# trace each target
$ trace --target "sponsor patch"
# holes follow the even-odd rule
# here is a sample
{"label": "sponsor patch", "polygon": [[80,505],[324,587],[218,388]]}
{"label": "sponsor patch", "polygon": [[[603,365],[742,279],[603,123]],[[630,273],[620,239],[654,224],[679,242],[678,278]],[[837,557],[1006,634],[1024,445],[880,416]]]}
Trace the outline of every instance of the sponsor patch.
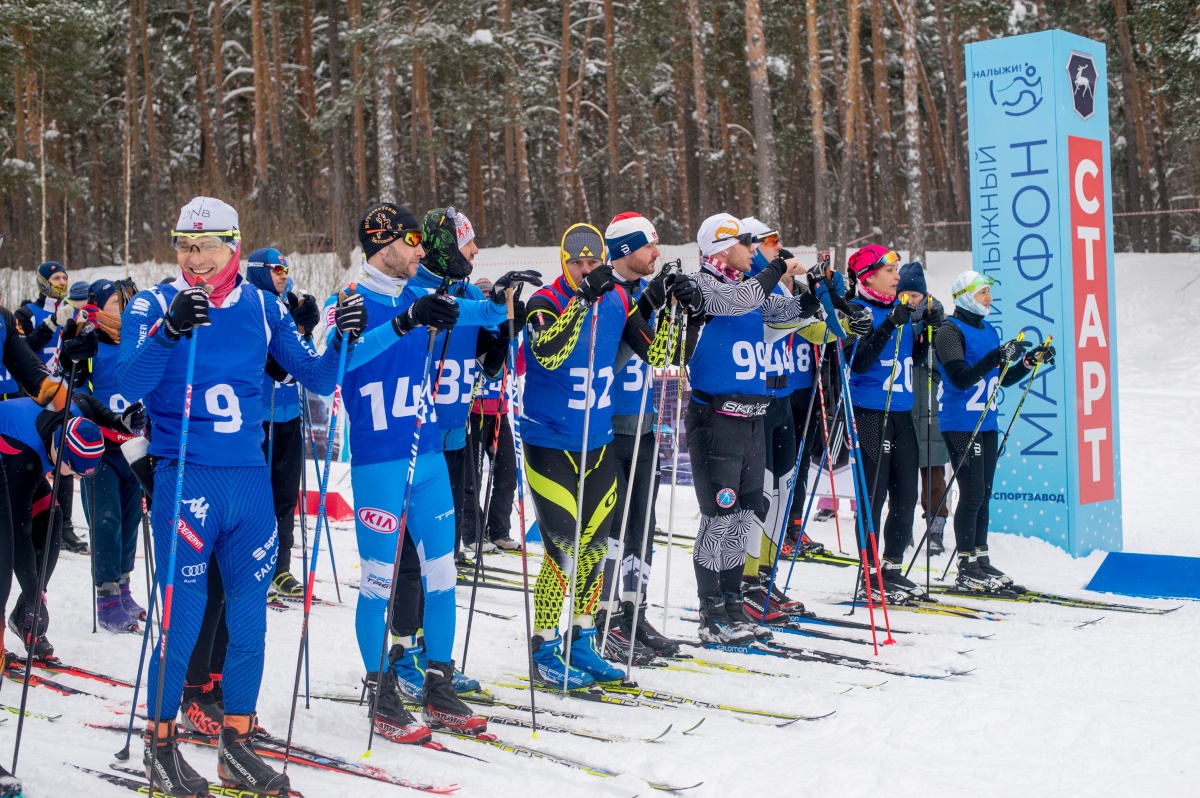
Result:
{"label": "sponsor patch", "polygon": [[139,315],[145,315],[150,306],[149,300],[143,296],[135,298],[130,307],[132,312]]}
{"label": "sponsor patch", "polygon": [[398,519],[394,514],[377,508],[363,507],[356,512],[360,522],[369,529],[384,534],[389,534],[398,530]]}
{"label": "sponsor patch", "polygon": [[719,506],[724,509],[728,509],[736,503],[737,495],[735,491],[731,488],[723,488],[716,493],[716,501]]}
{"label": "sponsor patch", "polygon": [[179,524],[178,532],[181,539],[188,543],[197,553],[202,553],[204,549],[204,542],[189,524],[185,520],[181,518]]}

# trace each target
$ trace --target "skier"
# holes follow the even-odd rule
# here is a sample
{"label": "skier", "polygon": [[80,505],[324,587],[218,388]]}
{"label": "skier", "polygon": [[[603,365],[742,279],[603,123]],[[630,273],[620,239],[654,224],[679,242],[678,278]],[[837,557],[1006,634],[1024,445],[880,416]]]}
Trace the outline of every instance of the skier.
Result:
{"label": "skier", "polygon": [[[278,551],[269,475],[262,454],[263,376],[268,353],[310,390],[323,394],[333,391],[341,348],[349,347],[366,322],[362,303],[351,297],[331,313],[339,334],[320,357],[304,346],[294,322],[280,302],[243,280],[239,272],[240,235],[236,210],[219,199],[198,196],[182,208],[172,236],[181,273],[175,281],[135,294],[124,314],[116,386],[123,396],[142,396],[155,430],[149,452],[158,460],[152,515],[160,586],[173,581],[172,630],[163,663],[157,646],[149,666],[148,685],[158,685],[160,666],[163,672],[161,703],[156,689],[148,690],[145,763],[151,788],[176,797],[204,794],[208,782],[187,764],[179,751],[175,728],[185,671],[197,637],[207,596],[207,564],[213,556],[220,563],[229,609],[230,654],[224,682],[225,710],[218,748],[218,774],[224,784],[268,794],[287,793],[289,780],[266,765],[253,749],[255,710],[263,670],[266,600]],[[181,505],[175,503],[180,450],[187,446]],[[174,536],[178,535],[175,573],[165,574]],[[184,412],[190,412],[188,440],[180,441]],[[195,375],[188,375],[187,363],[196,362]],[[171,526],[176,510],[180,518],[178,529]]]}
{"label": "skier", "polygon": [[[509,341],[506,323],[505,288],[521,281],[542,284],[538,272],[509,272],[498,280],[489,298],[468,281],[476,251],[471,221],[451,207],[431,209],[423,218],[421,246],[424,252],[415,274],[408,280],[402,300],[411,301],[443,291],[454,299],[459,314],[453,329],[439,330],[435,338],[429,381],[435,386],[436,428],[423,429],[422,436],[437,437],[447,466],[457,529],[463,527],[469,514],[474,531],[478,505],[478,463],[468,456],[466,424],[475,387],[477,366],[483,376],[497,376],[505,363]],[[392,634],[401,639],[392,646],[388,656],[401,693],[416,701],[422,701],[428,660],[422,623],[424,594],[421,583],[421,562],[413,540],[406,536],[393,590]],[[454,727],[463,708],[452,703],[442,706],[436,701],[425,711],[434,724]],[[472,693],[480,690],[478,682],[453,670],[454,693]],[[513,307],[523,317],[523,304],[518,298]],[[475,542],[473,533],[470,540],[463,540],[469,551]],[[446,723],[438,720],[439,714],[449,714]],[[449,662],[448,654],[440,662]]]}
{"label": "skier", "polygon": [[[647,656],[675,656],[681,644],[659,633],[647,619],[646,596],[653,557],[653,539],[643,542],[643,530],[653,533],[656,526],[654,509],[659,487],[659,465],[654,458],[654,432],[658,422],[653,385],[654,371],[646,361],[633,357],[633,349],[622,342],[616,358],[617,383],[612,387],[612,451],[616,468],[616,498],[604,564],[600,608],[596,615],[596,628],[603,630],[609,613],[613,616],[605,653],[610,659],[627,660],[630,641]],[[640,298],[660,256],[657,232],[647,218],[634,212],[617,215],[605,231],[605,246],[610,254],[627,253],[611,259],[617,286],[635,301]],[[704,321],[698,292],[691,280],[672,273],[675,297],[686,300],[676,314],[689,313],[689,332],[696,332]],[[633,485],[622,549],[617,547],[621,537],[620,520],[626,517],[625,504],[631,480]],[[610,601],[616,581],[617,599]],[[639,560],[644,545],[646,561]],[[693,346],[697,336],[689,336]],[[637,463],[632,459],[637,448]]]}
{"label": "skier", "polygon": [[[522,545],[511,537],[511,516],[517,485],[517,467],[515,445],[512,429],[508,419],[509,403],[501,380],[486,380],[472,405],[467,430],[467,443],[471,463],[481,464],[485,455],[491,460],[490,473],[492,481],[491,503],[485,519],[481,507],[479,517],[485,537],[482,551],[496,550],[515,551]],[[472,541],[478,533],[475,511],[468,510],[462,519],[464,541]],[[515,380],[524,375],[524,358],[518,349],[516,361],[517,374],[509,374],[508,379]],[[490,296],[494,283],[484,277],[474,281],[477,288]],[[524,326],[525,318],[514,318],[514,328],[519,335]],[[484,497],[476,497],[482,503]]]}
{"label": "skier", "polygon": [[[998,330],[984,319],[991,311],[993,279],[971,270],[957,276],[951,288],[955,311],[939,328],[934,343],[944,384],[938,417],[942,435],[958,468],[959,500],[953,521],[958,552],[956,590],[991,593],[1000,590],[1020,590],[1005,573],[991,565],[987,542],[989,504],[998,453],[998,416],[996,403],[992,397],[998,386],[1014,385],[1026,377],[1038,362],[1053,364],[1055,347],[1043,344],[1031,349],[1032,342],[1014,339],[1001,344]],[[964,461],[964,454],[982,412],[984,419]],[[1006,363],[1010,365],[1001,383],[999,368]]]}
{"label": "skier", "polygon": [[[279,537],[279,555],[272,585],[273,591],[283,599],[302,600],[305,588],[291,572],[291,553],[294,543],[295,513],[307,445],[301,425],[300,393],[294,378],[283,369],[274,358],[268,355],[263,393],[267,414],[264,420],[264,454],[270,466],[272,490]],[[293,292],[287,261],[279,249],[263,248],[250,253],[246,270],[246,280],[266,295],[274,295],[284,302],[307,347],[311,348],[312,335],[320,320],[320,307],[315,297],[306,293],[299,297]]]}
{"label": "skier", "polygon": [[[356,618],[357,640],[375,705],[375,730],[395,743],[422,744],[431,738],[431,724],[474,735],[486,731],[486,719],[477,716],[455,695],[452,654],[455,626],[454,506],[435,407],[427,403],[433,383],[425,369],[433,331],[451,331],[460,316],[455,299],[411,285],[424,255],[422,226],[407,208],[385,201],[371,207],[358,226],[362,257],[356,286],[368,314],[367,329],[343,385],[352,451],[351,478],[355,503],[356,532],[362,567]],[[421,686],[424,724],[418,722],[404,705],[395,670],[407,646],[393,647],[380,672],[386,626],[386,610],[392,591],[400,518],[408,519],[404,534],[417,554],[424,589],[422,623],[426,661]],[[403,506],[406,490],[399,485],[414,452],[410,505]],[[425,402],[424,415],[418,420],[418,406]],[[402,595],[396,609],[406,602]]]}
{"label": "skier", "polygon": [[[912,415],[913,397],[912,372],[913,330],[908,329],[914,313],[913,297],[902,303],[897,298],[899,255],[881,245],[867,245],[849,256],[847,301],[866,308],[872,313],[873,330],[858,341],[851,365],[850,392],[875,534],[878,540],[883,504],[888,503],[888,518],[883,530],[881,558],[883,585],[889,602],[901,603],[925,596],[925,589],[903,576],[902,556],[911,533],[917,495],[918,464],[917,441]],[[869,586],[875,602],[881,600],[874,564],[868,564]],[[864,543],[867,558],[871,558],[872,548]]]}
{"label": "skier", "polygon": [[783,275],[801,273],[801,264],[777,256],[755,277],[743,277],[751,268],[755,235],[745,230],[741,220],[720,212],[701,223],[697,237],[702,265],[697,280],[702,293],[707,322],[694,355],[687,365],[693,391],[687,411],[687,441],[701,517],[693,558],[701,609],[701,640],[718,643],[745,643],[759,636],[766,639],[771,633],[757,626],[743,608],[742,576],[752,535],[762,533],[756,514],[766,514],[764,487],[766,435],[764,421],[772,399],[766,382],[771,342],[806,323],[820,306],[810,293],[794,297],[773,293]]}
{"label": "skier", "polygon": [[[920,474],[919,496],[925,521],[929,528],[928,543],[931,556],[944,553],[943,535],[948,512],[948,504],[942,500],[946,489],[945,465],[949,459],[948,451],[940,433],[936,409],[930,414],[929,392],[932,388],[933,403],[937,405],[942,376],[936,368],[930,371],[927,359],[932,347],[931,326],[934,337],[944,318],[944,310],[937,298],[929,297],[923,266],[919,261],[901,266],[897,294],[908,294],[915,307],[913,315],[913,418],[917,439]],[[929,515],[940,506],[938,513],[930,522]],[[909,546],[915,545],[910,535]]]}
{"label": "skier", "polygon": [[[57,366],[56,358],[64,327],[75,315],[75,308],[67,301],[68,275],[66,268],[60,263],[49,261],[41,264],[37,270],[38,298],[25,303],[13,313],[17,328],[25,337],[31,349],[54,372]],[[75,482],[73,476],[65,476],[59,480],[59,494],[57,500],[62,508],[62,548],[77,554],[88,554],[88,544],[75,533],[72,521],[73,498]],[[83,298],[86,302],[86,283]]]}
{"label": "skier", "polygon": [[[137,435],[128,432],[105,430],[105,451],[95,474],[81,483],[82,500],[93,542],[93,578],[96,589],[96,616],[102,628],[117,633],[138,632],[138,621],[146,619],[146,612],[133,598],[130,585],[136,555],[139,527],[142,516],[142,493],[139,484],[121,450],[120,445]],[[95,399],[114,413],[122,413],[134,406],[142,413],[138,397],[125,397],[117,392],[115,380],[120,348],[121,315],[128,301],[138,291],[132,281],[115,282],[102,278],[89,286],[99,338],[97,352],[89,365],[86,388]]]}
{"label": "skier", "polygon": [[[527,476],[546,553],[535,587],[535,612],[532,641],[537,678],[550,685],[575,689],[624,678],[624,671],[606,662],[597,650],[594,616],[599,598],[601,570],[617,497],[616,459],[610,450],[616,358],[622,340],[654,368],[666,364],[674,342],[666,314],[660,314],[656,332],[646,322],[666,303],[673,287],[664,271],[653,279],[636,302],[616,282],[611,265],[607,264],[605,242],[596,228],[581,223],[570,226],[559,243],[563,275],[533,295],[527,304],[528,324],[523,346],[527,368],[521,424]],[[559,624],[564,599],[570,590],[575,598],[570,611],[570,662],[564,660]],[[651,243],[644,229],[624,241],[620,257]],[[581,516],[577,514],[581,481],[583,485]],[[582,439],[587,418],[587,440]],[[580,548],[575,549],[576,529]]]}

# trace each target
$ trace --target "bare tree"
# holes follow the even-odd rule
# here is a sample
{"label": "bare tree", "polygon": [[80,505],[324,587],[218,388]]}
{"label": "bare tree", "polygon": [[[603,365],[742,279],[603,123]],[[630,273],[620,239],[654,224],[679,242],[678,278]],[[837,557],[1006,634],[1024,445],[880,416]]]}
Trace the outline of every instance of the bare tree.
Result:
{"label": "bare tree", "polygon": [[920,81],[917,46],[917,0],[904,0],[903,11],[901,15],[903,48],[904,82],[904,109],[906,160],[904,172],[907,185],[909,234],[908,239],[910,260],[925,261],[925,222],[922,183],[919,100]]}
{"label": "bare tree", "polygon": [[780,224],[777,200],[776,171],[776,160],[769,80],[766,59],[766,47],[760,0],[745,0],[745,17],[752,114],[755,134],[755,159],[759,193],[758,209],[768,224]]}
{"label": "bare tree", "polygon": [[699,9],[699,0],[687,0],[687,15],[691,44],[692,66],[691,73],[694,107],[694,114],[697,130],[697,147],[695,155],[699,161],[699,179],[698,194],[701,216],[708,213],[712,204],[709,182],[709,167],[711,156],[711,141],[710,134],[704,60],[705,38],[704,22]]}
{"label": "bare tree", "polygon": [[845,258],[849,224],[853,176],[858,155],[856,138],[859,113],[859,89],[862,78],[860,38],[861,26],[861,0],[847,0],[847,64],[843,95],[843,145],[839,192],[837,227],[837,243],[838,255],[833,259],[839,263]]}
{"label": "bare tree", "polygon": [[[824,121],[824,105],[822,87],[817,4],[816,0],[805,0],[806,17],[808,80],[811,115],[811,131],[813,148],[815,245],[819,251],[827,251],[829,247],[829,213],[827,185],[829,179],[826,152]],[[839,269],[843,266],[839,260]]]}
{"label": "bare tree", "polygon": [[342,69],[338,15],[339,0],[327,0],[328,32],[328,51],[330,75],[330,98],[337,114],[330,135],[332,182],[332,196],[330,200],[330,217],[334,251],[342,268],[347,268],[354,238],[351,232],[345,211],[346,203],[344,136],[344,127],[340,113],[336,111],[341,91],[341,73]]}
{"label": "bare tree", "polygon": [[621,212],[625,201],[622,194],[620,167],[619,142],[619,116],[617,96],[618,92],[615,47],[615,29],[614,0],[603,0],[605,51],[606,105],[607,115],[607,145],[609,170],[608,179],[608,195],[609,209],[613,215]]}

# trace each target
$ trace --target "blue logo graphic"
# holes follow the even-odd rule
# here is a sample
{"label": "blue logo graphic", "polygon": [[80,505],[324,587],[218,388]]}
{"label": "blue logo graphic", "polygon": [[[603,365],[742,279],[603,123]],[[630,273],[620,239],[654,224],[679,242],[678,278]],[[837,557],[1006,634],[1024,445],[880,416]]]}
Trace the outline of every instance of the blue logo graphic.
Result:
{"label": "blue logo graphic", "polygon": [[730,508],[735,504],[737,497],[736,492],[731,488],[724,488],[717,492],[716,499],[717,503],[721,508],[726,509]]}
{"label": "blue logo graphic", "polygon": [[1038,108],[1043,100],[1042,79],[1038,76],[1036,67],[1029,65],[1025,67],[1024,76],[1018,75],[1001,88],[997,88],[995,79],[989,81],[989,94],[993,104],[1002,108],[1006,115],[1015,117],[1027,115]]}

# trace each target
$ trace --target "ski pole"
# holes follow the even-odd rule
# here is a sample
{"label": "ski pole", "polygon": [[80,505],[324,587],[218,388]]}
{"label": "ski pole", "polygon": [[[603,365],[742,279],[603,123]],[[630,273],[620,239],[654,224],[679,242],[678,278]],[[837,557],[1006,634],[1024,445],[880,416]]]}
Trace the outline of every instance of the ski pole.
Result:
{"label": "ski pole", "polygon": [[[299,390],[299,396],[301,404],[301,433],[302,437],[301,452],[302,457],[298,509],[302,550],[301,563],[303,584],[307,585],[309,580],[306,506],[307,498],[307,444],[309,439],[308,402],[306,390],[301,386]],[[305,649],[304,660],[306,709],[310,709],[310,650],[309,639],[305,635]]]}
{"label": "ski pole", "polygon": [[[675,492],[678,481],[679,448],[684,386],[687,376],[687,330],[688,320],[686,311],[682,317],[680,337],[680,364],[678,369],[674,415],[672,430],[672,480],[669,498],[669,509],[667,533],[666,560],[664,570],[664,591],[662,633],[666,633],[670,600],[670,577],[673,542],[673,528],[675,509]],[[664,378],[663,390],[666,391],[666,383]]]}
{"label": "ski pole", "polygon": [[[662,431],[662,418],[665,413],[666,390],[665,379],[660,396],[652,457],[650,461],[650,478],[648,482],[642,541],[637,567],[636,583],[639,598],[634,604],[634,614],[632,620],[627,674],[631,674],[634,666],[634,656],[638,618],[641,609],[643,589],[643,574],[649,541],[653,535],[650,524],[655,498],[659,455]],[[671,312],[668,325],[673,328],[676,322],[677,301],[673,295],[671,301]],[[630,477],[630,487],[632,488],[637,467],[636,442]],[[673,354],[668,335],[667,357],[664,366],[669,365],[673,358]],[[686,312],[681,319],[681,324],[686,326]],[[646,378],[648,384],[653,374],[653,369]],[[680,345],[685,347],[685,342],[681,341]],[[606,620],[606,632],[608,624]]]}
{"label": "ski pole", "polygon": [[[822,426],[823,445],[828,453],[830,445],[829,428],[826,411],[826,404],[824,392],[824,382],[820,370],[820,365],[822,361],[821,352],[826,346],[822,346],[816,355],[818,367],[815,369],[817,380],[816,388],[818,393]],[[838,544],[838,550],[840,554],[845,554],[840,533],[840,522],[837,512],[838,503],[834,476],[833,457],[827,458],[831,495],[834,506],[834,514],[835,528]],[[797,538],[798,543],[803,540],[804,528],[807,522],[807,509],[800,534]],[[817,477],[814,481],[813,491],[816,491],[822,468],[818,467]],[[838,413],[835,409],[834,416]],[[825,362],[829,362],[826,357]]]}
{"label": "ski pole", "polygon": [[[185,371],[185,403],[181,424],[178,463],[168,562],[163,584],[163,604],[158,656],[159,668],[154,706],[154,715],[160,714],[168,651],[174,582],[181,517],[187,441],[189,426],[195,367],[195,360],[199,330],[194,327],[191,332]],[[148,706],[147,717],[152,726],[152,746],[148,773],[154,774],[158,748],[160,718],[151,716]],[[206,283],[200,282],[206,291],[210,290]]]}
{"label": "ski pole", "polygon": [[154,616],[158,606],[157,579],[154,573],[153,558],[153,546],[149,524],[145,492],[143,487],[142,510],[142,526],[147,570],[149,605],[147,613],[146,627],[143,631],[143,636],[136,677],[133,683],[134,690],[124,747],[113,756],[121,761],[128,761],[130,754],[130,747],[134,724],[137,714],[138,698],[148,645],[151,637],[151,630],[154,625]]}
{"label": "ski pole", "polygon": [[509,318],[508,323],[510,345],[509,358],[509,372],[512,376],[508,386],[509,412],[512,423],[517,482],[518,506],[518,521],[521,527],[522,601],[524,609],[526,632],[526,647],[529,675],[530,714],[532,735],[536,740],[537,729],[535,676],[537,672],[532,649],[532,612],[529,599],[530,593],[528,569],[528,543],[526,538],[525,503],[525,476],[523,472],[523,449],[520,426],[520,404],[521,392],[518,387],[517,352],[521,344],[516,338],[513,319]]}
{"label": "ski pole", "polygon": [[[320,487],[318,508],[311,559],[307,569],[301,635],[298,649],[296,669],[285,749],[283,771],[286,775],[290,754],[302,668],[304,664],[316,570],[319,552],[321,526],[323,519],[329,533],[326,503],[329,476],[331,468],[333,442],[338,432],[339,412],[342,407],[342,391],[348,352],[351,346],[350,336],[344,336],[340,347],[336,379],[327,432],[327,443]],[[348,290],[353,293],[357,285],[351,283]]]}
{"label": "ski pole", "polygon": [[397,579],[413,490],[415,471],[421,434],[428,406],[434,403],[433,397],[438,391],[442,370],[438,370],[438,376],[430,390],[430,372],[437,332],[436,328],[429,327],[428,332],[428,342],[425,361],[421,375],[421,386],[416,408],[415,427],[408,465],[396,546],[391,584],[385,614],[385,620],[375,693],[370,705],[368,746],[361,758],[367,758],[371,755],[382,680],[387,658],[388,642],[392,627],[395,608],[395,584]]}
{"label": "ski pole", "polygon": [[[1032,385],[1033,380],[1042,363],[1040,357],[1036,362],[1027,382],[1021,398],[1014,412],[997,452],[997,461],[1001,454],[1021,409]],[[944,581],[948,573],[950,563],[952,563],[958,551],[957,545],[956,545],[947,564],[947,566],[939,580]],[[1048,336],[1045,343],[1049,344],[1053,336]]]}
{"label": "ski pole", "polygon": [[[917,549],[905,572],[905,577],[913,566],[921,548],[925,543],[931,528],[932,518],[939,513],[957,479],[959,473],[970,453],[971,447],[981,427],[992,408],[993,404],[1013,361],[1006,361],[1000,371],[999,377],[969,437],[957,464],[952,473],[937,509],[931,516],[921,540],[917,545]],[[1017,337],[1018,342],[1024,339],[1025,334],[1023,330]],[[950,562],[954,559],[952,554]],[[948,573],[949,562],[946,571]]]}
{"label": "ski pole", "polygon": [[[926,430],[926,467],[929,473],[925,476],[926,488],[926,512],[932,505],[932,478],[933,468],[931,452],[932,420],[933,350],[933,325],[927,321],[932,311],[932,295],[927,295],[926,325],[927,363],[927,383],[926,387],[927,397]],[[928,543],[925,547],[926,555],[926,595],[930,594],[930,564],[931,554]],[[927,524],[931,525],[933,520],[931,516],[927,516]]]}
{"label": "ski pole", "polygon": [[[818,465],[816,476],[813,483],[813,488],[809,493],[798,539],[802,538],[815,502],[816,490],[822,472],[827,462],[831,464],[834,458],[828,437],[826,437],[825,450]],[[800,552],[800,545],[793,547],[793,552],[790,559],[789,573],[784,588],[785,593],[789,588],[791,577]],[[840,397],[833,410],[833,414],[835,417],[842,412],[842,402],[845,397]],[[832,484],[832,471],[831,473],[831,486]]]}
{"label": "ski pole", "polygon": [[585,388],[583,429],[580,462],[578,470],[577,507],[576,524],[569,576],[570,589],[567,609],[569,618],[564,657],[568,669],[564,671],[563,696],[568,693],[570,655],[573,639],[574,604],[577,592],[576,580],[580,555],[581,536],[584,523],[583,515],[586,477],[586,464],[590,427],[590,419],[594,393],[592,385],[594,377],[595,355],[600,299],[591,306],[592,316]]}

